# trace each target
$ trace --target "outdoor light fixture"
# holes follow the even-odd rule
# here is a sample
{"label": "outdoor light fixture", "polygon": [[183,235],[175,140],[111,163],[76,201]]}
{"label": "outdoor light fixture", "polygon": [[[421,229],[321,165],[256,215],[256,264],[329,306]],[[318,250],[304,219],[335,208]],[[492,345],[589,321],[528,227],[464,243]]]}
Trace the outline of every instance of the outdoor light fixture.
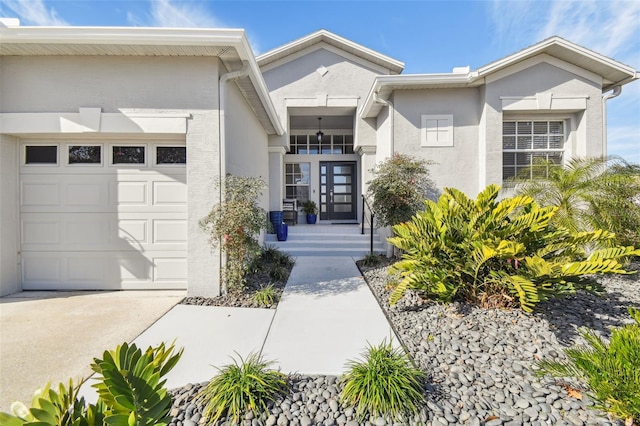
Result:
{"label": "outdoor light fixture", "polygon": [[317,133],[316,134],[318,143],[322,143],[322,138],[324,135],[324,134],[321,130],[321,117],[318,118],[319,122],[319,129]]}

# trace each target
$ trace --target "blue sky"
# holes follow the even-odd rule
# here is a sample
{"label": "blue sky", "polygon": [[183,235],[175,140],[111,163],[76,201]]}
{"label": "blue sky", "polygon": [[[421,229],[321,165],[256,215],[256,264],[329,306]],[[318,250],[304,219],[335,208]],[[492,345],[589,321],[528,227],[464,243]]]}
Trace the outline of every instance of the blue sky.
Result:
{"label": "blue sky", "polygon": [[[18,17],[23,25],[217,27],[245,28],[256,55],[323,28],[406,63],[404,74],[417,73],[450,72],[454,66],[470,66],[473,70],[553,35],[558,35],[640,70],[640,1],[585,0],[581,1],[554,0],[542,1],[495,0],[489,1],[277,1],[98,0],[0,0],[0,17]],[[608,102],[608,136],[609,154],[619,155],[632,162],[640,163],[640,81],[624,86],[622,95]]]}

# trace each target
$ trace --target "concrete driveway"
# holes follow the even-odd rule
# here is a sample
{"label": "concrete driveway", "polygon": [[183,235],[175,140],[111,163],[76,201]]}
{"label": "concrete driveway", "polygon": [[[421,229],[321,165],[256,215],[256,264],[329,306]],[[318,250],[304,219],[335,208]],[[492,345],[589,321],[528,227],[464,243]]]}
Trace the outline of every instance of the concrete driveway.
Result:
{"label": "concrete driveway", "polygon": [[185,291],[134,291],[94,292],[23,292],[0,298],[0,411],[9,412],[12,401],[19,400],[29,405],[33,391],[50,381],[55,384],[68,381],[71,376],[75,380],[88,377],[92,372],[89,366],[94,357],[101,356],[104,350],[113,348],[124,341],[130,342],[157,320],[184,297]]}

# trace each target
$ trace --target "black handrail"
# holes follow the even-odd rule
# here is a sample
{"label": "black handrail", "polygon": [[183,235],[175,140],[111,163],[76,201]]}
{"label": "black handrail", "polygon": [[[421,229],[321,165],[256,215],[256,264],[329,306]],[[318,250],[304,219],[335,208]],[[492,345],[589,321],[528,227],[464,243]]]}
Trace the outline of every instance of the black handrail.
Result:
{"label": "black handrail", "polygon": [[[374,237],[374,224],[375,214],[373,210],[369,204],[364,194],[362,194],[363,205],[362,212],[362,216],[361,235],[364,235],[365,231],[365,219],[369,223],[370,231],[370,253],[373,253]],[[367,208],[370,214],[368,218],[366,214]]]}

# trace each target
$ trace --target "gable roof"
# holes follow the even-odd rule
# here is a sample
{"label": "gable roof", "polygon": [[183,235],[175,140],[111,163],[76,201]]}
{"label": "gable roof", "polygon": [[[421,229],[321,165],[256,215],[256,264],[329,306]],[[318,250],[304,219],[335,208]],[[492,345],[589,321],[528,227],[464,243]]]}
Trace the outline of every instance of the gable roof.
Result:
{"label": "gable roof", "polygon": [[404,68],[404,63],[377,52],[368,48],[339,36],[324,29],[320,30],[281,46],[264,53],[256,58],[259,65],[262,68],[291,56],[299,52],[321,43],[325,43],[342,50],[357,57],[365,60],[387,69],[392,74],[400,74]]}
{"label": "gable roof", "polygon": [[481,67],[474,71],[467,71],[460,73],[418,74],[391,76],[377,76],[360,112],[363,118],[376,117],[383,106],[375,101],[376,93],[379,98],[386,100],[394,90],[403,89],[407,90],[416,89],[470,87],[475,87],[485,84],[486,77],[541,54],[545,54],[569,63],[602,77],[602,89],[603,93],[608,91],[619,85],[623,85],[640,78],[639,72],[632,67],[566,40],[558,36],[554,36],[519,51],[515,53]]}
{"label": "gable roof", "polygon": [[269,134],[284,134],[283,129],[245,33],[243,29],[193,29],[171,28],[115,27],[6,27],[0,24],[0,56],[178,56],[217,57],[229,71],[235,71],[247,64],[249,72],[247,76],[236,81],[239,89],[265,130]]}

